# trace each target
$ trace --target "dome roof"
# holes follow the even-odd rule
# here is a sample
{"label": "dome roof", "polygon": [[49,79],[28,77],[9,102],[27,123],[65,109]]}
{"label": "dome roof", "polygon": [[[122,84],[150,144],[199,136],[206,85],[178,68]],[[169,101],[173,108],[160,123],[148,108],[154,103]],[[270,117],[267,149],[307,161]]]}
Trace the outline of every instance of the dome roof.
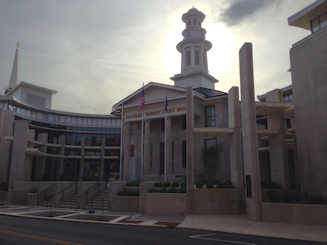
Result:
{"label": "dome roof", "polygon": [[194,8],[192,8],[187,12],[199,12],[196,8],[192,7]]}

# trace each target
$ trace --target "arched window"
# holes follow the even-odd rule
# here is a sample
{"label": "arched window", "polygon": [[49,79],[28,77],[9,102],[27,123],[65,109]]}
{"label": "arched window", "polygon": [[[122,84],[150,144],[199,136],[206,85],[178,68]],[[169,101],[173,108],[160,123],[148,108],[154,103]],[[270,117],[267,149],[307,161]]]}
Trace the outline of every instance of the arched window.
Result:
{"label": "arched window", "polygon": [[201,21],[199,21],[199,25],[201,28]]}
{"label": "arched window", "polygon": [[189,18],[187,25],[188,26],[192,25],[191,24],[191,20]]}
{"label": "arched window", "polygon": [[197,20],[195,19],[193,19],[193,25],[196,25],[197,24]]}

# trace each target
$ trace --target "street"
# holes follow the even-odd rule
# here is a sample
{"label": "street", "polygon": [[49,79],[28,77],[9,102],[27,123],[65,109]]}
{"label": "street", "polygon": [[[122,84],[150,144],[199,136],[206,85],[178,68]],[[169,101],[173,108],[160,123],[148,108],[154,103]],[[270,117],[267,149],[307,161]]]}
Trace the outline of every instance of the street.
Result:
{"label": "street", "polygon": [[305,242],[292,240],[274,239],[261,237],[238,235],[223,233],[217,233],[202,231],[175,229],[128,226],[84,223],[49,220],[44,220],[4,216],[0,216],[0,245],[29,245],[52,244],[75,245],[100,245],[105,244],[120,245],[163,244],[178,245],[182,244],[193,245],[197,245],[201,244],[208,245],[266,245],[273,245],[277,244],[286,245],[305,245],[322,244],[324,243]]}

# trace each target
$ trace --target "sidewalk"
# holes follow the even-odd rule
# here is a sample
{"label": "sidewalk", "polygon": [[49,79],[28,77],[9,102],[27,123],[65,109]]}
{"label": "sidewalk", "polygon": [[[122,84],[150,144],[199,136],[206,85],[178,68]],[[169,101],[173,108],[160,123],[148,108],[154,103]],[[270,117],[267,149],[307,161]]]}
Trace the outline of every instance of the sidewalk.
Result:
{"label": "sidewalk", "polygon": [[50,209],[44,207],[16,206],[0,207],[0,215],[5,215],[29,218],[52,219],[65,221],[84,222],[92,223],[97,222],[105,224],[141,226],[152,227],[166,227],[184,229],[192,229],[217,232],[223,232],[248,235],[299,240],[322,242],[327,242],[327,226],[302,225],[281,223],[259,222],[255,222],[247,219],[246,215],[151,215],[134,213],[105,211],[96,211],[94,216],[116,216],[109,221],[74,220],[68,219],[67,215],[52,217],[41,217],[38,215],[33,216],[32,212],[42,212],[53,211],[70,212],[74,214],[88,214],[88,210],[74,210],[54,208]]}

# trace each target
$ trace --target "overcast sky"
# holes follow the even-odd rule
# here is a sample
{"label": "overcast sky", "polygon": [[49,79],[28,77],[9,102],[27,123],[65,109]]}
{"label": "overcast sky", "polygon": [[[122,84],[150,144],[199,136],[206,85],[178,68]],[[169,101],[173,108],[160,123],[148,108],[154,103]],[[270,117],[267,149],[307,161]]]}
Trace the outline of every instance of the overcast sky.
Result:
{"label": "overcast sky", "polygon": [[227,92],[231,86],[239,86],[239,68],[238,51],[245,42],[253,42],[256,96],[276,88],[281,88],[291,84],[289,53],[292,44],[311,34],[309,31],[287,25],[287,18],[314,2],[314,0],[205,0],[198,1],[178,0],[105,0],[72,1],[66,0],[49,1],[43,0],[34,1],[0,0],[0,92],[2,96],[9,81],[15,53],[15,43],[19,41],[18,81],[23,81],[58,91],[53,97],[52,109],[83,113],[102,114],[109,114],[114,104],[150,81],[173,85],[173,81],[168,78],[180,72],[181,55],[176,49],[177,43],[181,41],[185,25],[181,20],[182,14],[186,13],[193,6],[207,15],[202,26],[207,30],[206,39],[212,43],[213,47],[208,53],[209,73],[219,80],[215,89]]}

